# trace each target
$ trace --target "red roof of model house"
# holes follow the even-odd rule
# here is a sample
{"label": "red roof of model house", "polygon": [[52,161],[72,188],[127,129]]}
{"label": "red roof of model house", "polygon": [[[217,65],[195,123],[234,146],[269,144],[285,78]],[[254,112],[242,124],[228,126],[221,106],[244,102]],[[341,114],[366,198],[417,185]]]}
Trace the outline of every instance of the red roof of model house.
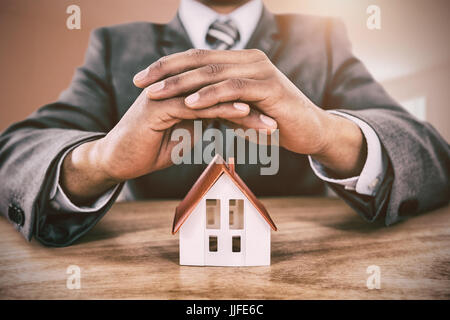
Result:
{"label": "red roof of model house", "polygon": [[175,234],[186,220],[202,198],[220,177],[223,174],[227,174],[244,194],[275,232],[277,229],[268,212],[264,206],[256,197],[237,174],[234,169],[234,158],[230,158],[228,166],[220,155],[216,155],[211,162],[200,176],[188,193],[176,209],[172,230],[172,234]]}

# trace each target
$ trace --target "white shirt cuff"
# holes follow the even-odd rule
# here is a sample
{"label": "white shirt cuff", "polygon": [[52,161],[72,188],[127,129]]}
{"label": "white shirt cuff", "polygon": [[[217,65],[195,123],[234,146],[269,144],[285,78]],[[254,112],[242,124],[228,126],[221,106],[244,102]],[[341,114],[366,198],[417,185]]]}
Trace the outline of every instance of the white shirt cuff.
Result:
{"label": "white shirt cuff", "polygon": [[355,117],[345,113],[337,111],[328,111],[328,112],[347,118],[357,124],[361,130],[365,138],[367,145],[367,158],[360,175],[344,179],[337,179],[331,178],[327,175],[325,167],[315,160],[310,156],[308,157],[313,171],[319,178],[327,182],[342,185],[347,190],[352,190],[364,195],[374,196],[382,182],[387,168],[387,159],[383,152],[378,136],[372,128],[365,122]]}
{"label": "white shirt cuff", "polygon": [[101,210],[104,206],[110,202],[115,193],[119,187],[119,185],[117,185],[105,193],[96,200],[92,205],[88,206],[78,206],[72,203],[59,184],[59,180],[61,168],[63,162],[68,153],[77,147],[77,145],[65,152],[59,161],[57,165],[57,169],[51,190],[49,200],[50,205],[56,210],[69,213],[92,213]]}

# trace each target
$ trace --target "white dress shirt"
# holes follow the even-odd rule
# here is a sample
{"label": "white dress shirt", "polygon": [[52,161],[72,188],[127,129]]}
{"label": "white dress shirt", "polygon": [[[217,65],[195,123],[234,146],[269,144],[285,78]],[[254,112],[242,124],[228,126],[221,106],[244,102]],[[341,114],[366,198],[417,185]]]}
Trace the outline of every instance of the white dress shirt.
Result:
{"label": "white dress shirt", "polygon": [[[202,49],[211,49],[206,40],[206,34],[211,24],[217,19],[221,21],[232,19],[239,31],[240,39],[231,49],[244,49],[258,24],[263,8],[262,0],[252,0],[227,15],[219,14],[210,8],[195,0],[181,0],[179,8],[179,17],[194,47]],[[335,179],[327,175],[325,168],[318,162],[309,157],[311,168],[319,178],[330,183],[342,185],[348,190],[352,190],[360,194],[374,196],[383,180],[387,166],[387,158],[383,151],[378,137],[373,129],[364,121],[342,112],[330,111],[335,114],[346,118],[356,123],[361,130],[367,143],[367,158],[360,175],[343,179]],[[74,205],[64,192],[59,184],[60,169],[65,156],[70,150],[60,159],[49,200],[52,207],[65,212],[94,212],[103,208],[112,198],[118,187],[113,188],[100,197],[91,206],[81,207]]]}
{"label": "white dress shirt", "polygon": [[210,8],[195,0],[181,0],[179,8],[179,17],[194,47],[198,49],[212,49],[206,41],[206,37],[209,27],[215,20],[224,21],[231,19],[236,25],[239,31],[240,39],[231,49],[237,50],[242,49],[246,46],[257,25],[262,13],[263,5],[261,0],[253,0],[246,3],[227,15],[220,14]]}

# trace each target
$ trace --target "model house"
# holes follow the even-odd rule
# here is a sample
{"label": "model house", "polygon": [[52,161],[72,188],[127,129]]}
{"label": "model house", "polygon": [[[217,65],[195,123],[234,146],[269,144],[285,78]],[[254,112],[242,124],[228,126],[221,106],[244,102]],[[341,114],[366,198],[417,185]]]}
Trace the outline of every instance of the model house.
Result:
{"label": "model house", "polygon": [[266,209],[235,172],[234,159],[231,157],[227,165],[221,156],[217,155],[208,166],[176,209],[173,223],[172,234],[179,232],[180,265],[217,266],[253,266],[270,265],[270,250],[271,229],[278,230]]}

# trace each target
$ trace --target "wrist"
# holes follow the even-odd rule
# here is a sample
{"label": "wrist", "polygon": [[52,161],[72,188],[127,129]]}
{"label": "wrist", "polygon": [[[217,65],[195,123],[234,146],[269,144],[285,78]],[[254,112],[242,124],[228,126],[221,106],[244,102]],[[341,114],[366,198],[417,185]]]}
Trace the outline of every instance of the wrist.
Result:
{"label": "wrist", "polygon": [[367,148],[363,133],[357,124],[352,121],[338,115],[332,114],[328,112],[323,112],[327,115],[325,117],[322,138],[322,143],[317,153],[311,154],[313,158],[332,171],[338,177],[347,177],[359,175],[364,165],[367,154]]}
{"label": "wrist", "polygon": [[107,184],[116,184],[126,181],[117,175],[117,169],[111,164],[115,163],[114,159],[110,159],[110,154],[106,152],[107,146],[106,137],[103,138],[85,143],[74,150],[73,161],[75,165],[78,163],[80,168],[83,168],[85,172],[91,172],[91,175],[98,181]]}
{"label": "wrist", "polygon": [[59,183],[74,204],[84,204],[97,197],[121,181],[112,178],[104,168],[99,151],[100,139],[84,143],[77,147],[68,154],[63,161],[62,170]]}

